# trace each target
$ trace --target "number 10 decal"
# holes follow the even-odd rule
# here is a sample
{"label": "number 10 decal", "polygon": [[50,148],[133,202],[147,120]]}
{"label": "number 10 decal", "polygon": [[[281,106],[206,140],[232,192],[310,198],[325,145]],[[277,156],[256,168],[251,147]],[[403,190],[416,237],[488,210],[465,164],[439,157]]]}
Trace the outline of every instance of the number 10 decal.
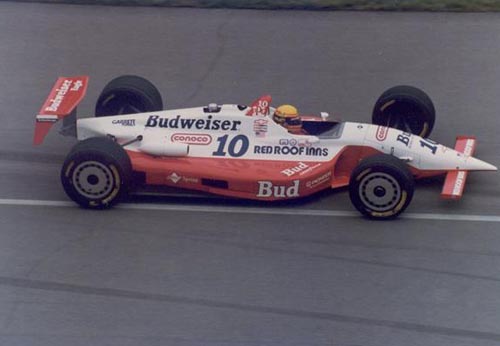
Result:
{"label": "number 10 decal", "polygon": [[[227,152],[229,156],[236,157],[240,157],[244,155],[248,151],[249,145],[249,139],[244,135],[237,135],[229,141],[227,148]],[[225,135],[216,139],[219,143],[218,147],[216,151],[211,154],[214,156],[226,156],[226,152],[225,150],[227,141],[229,136]]]}
{"label": "number 10 decal", "polygon": [[421,147],[431,150],[432,154],[436,154],[437,148],[438,148],[437,143],[427,138],[423,138],[425,139],[420,140],[420,143]]}

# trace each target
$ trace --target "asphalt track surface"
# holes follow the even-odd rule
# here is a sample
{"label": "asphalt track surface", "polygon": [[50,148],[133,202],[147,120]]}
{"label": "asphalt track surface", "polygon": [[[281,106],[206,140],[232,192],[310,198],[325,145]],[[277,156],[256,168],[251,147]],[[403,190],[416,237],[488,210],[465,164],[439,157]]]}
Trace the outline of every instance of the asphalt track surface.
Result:
{"label": "asphalt track surface", "polygon": [[94,212],[80,209],[68,201],[58,181],[59,168],[74,139],[61,137],[53,130],[42,147],[32,148],[33,118],[58,75],[91,75],[90,90],[79,111],[91,116],[94,101],[107,80],[122,74],[139,74],[152,80],[162,92],[169,108],[202,105],[212,102],[248,103],[261,94],[272,93],[276,103],[292,103],[305,113],[329,111],[348,119],[369,122],[372,105],[383,90],[397,84],[413,84],[426,90],[435,101],[438,116],[433,138],[452,147],[456,134],[471,134],[479,137],[477,156],[500,167],[499,115],[500,111],[500,14],[468,14],[301,12],[92,7],[0,2],[0,345],[190,345],[285,346],[294,345],[367,346],[409,345],[442,346],[500,345],[500,173],[472,173],[461,202],[442,202],[438,197],[442,179],[421,182],[405,217],[392,222],[372,222],[357,216],[350,204],[346,191],[329,192],[292,204],[267,205],[206,198],[136,197],[112,211]]}

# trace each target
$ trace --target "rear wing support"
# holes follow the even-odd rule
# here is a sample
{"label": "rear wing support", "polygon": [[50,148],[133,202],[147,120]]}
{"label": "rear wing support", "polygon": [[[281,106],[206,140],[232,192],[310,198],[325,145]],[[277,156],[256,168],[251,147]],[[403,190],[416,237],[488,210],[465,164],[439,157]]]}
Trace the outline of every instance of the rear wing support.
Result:
{"label": "rear wing support", "polygon": [[[59,77],[41,108],[38,115],[36,116],[35,131],[33,140],[33,144],[37,145],[41,144],[53,125],[59,120],[73,114],[76,120],[76,107],[84,97],[88,86],[88,76],[77,76],[75,77]],[[65,129],[69,126],[65,120]],[[64,130],[62,131],[68,133],[68,129]]]}

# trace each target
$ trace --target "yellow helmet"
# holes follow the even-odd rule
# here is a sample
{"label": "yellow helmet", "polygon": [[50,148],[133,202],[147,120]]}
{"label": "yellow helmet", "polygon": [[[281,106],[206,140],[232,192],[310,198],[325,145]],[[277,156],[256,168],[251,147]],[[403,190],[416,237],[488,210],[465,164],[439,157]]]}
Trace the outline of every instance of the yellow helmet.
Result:
{"label": "yellow helmet", "polygon": [[290,131],[296,131],[302,129],[302,123],[300,117],[299,117],[297,108],[291,105],[285,104],[287,105],[282,105],[277,108],[274,113],[273,118],[277,123],[282,125]]}
{"label": "yellow helmet", "polygon": [[278,107],[275,111],[275,115],[279,116],[280,117],[296,117],[298,116],[298,112],[297,108],[291,105],[286,104]]}

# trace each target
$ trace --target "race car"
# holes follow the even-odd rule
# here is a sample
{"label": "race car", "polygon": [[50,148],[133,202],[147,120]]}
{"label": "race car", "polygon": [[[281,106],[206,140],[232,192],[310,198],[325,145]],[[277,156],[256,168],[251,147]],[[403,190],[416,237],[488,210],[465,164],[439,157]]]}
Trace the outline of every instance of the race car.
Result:
{"label": "race car", "polygon": [[280,109],[271,106],[272,98],[267,94],[249,105],[215,104],[192,108],[164,110],[161,96],[155,85],[142,77],[125,75],[114,79],[105,86],[96,102],[95,116],[76,119],[76,108],[85,95],[89,80],[88,76],[62,77],[58,79],[36,118],[34,145],[41,144],[54,123],[63,118],[62,134],[76,136],[79,141],[70,151],[61,169],[61,181],[67,195],[82,207],[96,209],[109,208],[125,198],[135,186],[168,186],[239,198],[268,201],[292,199],[311,195],[325,189],[348,187],[353,206],[367,217],[375,219],[391,219],[403,212],[412,200],[415,179],[446,174],[441,195],[445,198],[456,199],[462,197],[468,171],[495,171],[496,167],[472,156],[476,146],[476,138],[468,136],[458,136],[454,150],[428,139],[435,121],[435,111],[432,101],[424,91],[411,86],[396,86],[384,92],[375,104],[371,124],[337,121],[324,112],[319,115],[294,115],[292,124],[301,131],[292,131],[286,125],[290,119],[276,117]]}

